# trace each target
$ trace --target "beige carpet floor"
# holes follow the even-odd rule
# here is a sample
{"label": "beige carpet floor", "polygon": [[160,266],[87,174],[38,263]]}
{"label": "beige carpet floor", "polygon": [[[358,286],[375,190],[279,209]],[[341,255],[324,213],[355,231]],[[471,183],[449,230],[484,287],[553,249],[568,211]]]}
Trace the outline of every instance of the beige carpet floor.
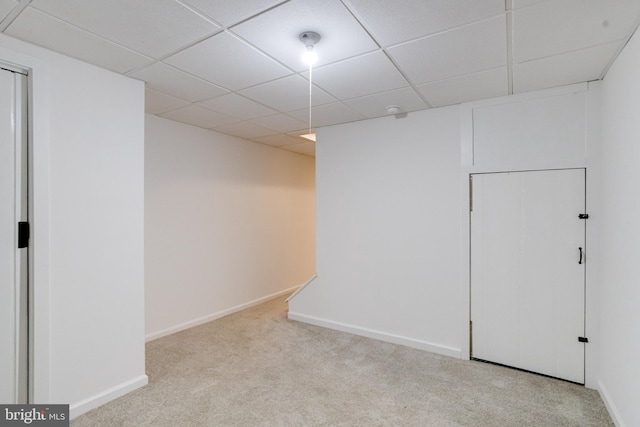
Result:
{"label": "beige carpet floor", "polygon": [[465,361],[291,321],[286,318],[287,304],[280,298],[201,326],[147,343],[147,369],[149,385],[81,416],[70,422],[73,427],[98,426],[473,426],[609,426],[613,425],[597,392],[578,385],[481,362]]}

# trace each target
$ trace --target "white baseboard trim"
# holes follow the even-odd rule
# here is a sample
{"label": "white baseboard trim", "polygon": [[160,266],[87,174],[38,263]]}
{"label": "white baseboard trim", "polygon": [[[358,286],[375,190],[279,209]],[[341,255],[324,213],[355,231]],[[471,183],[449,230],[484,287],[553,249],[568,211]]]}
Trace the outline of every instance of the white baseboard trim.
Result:
{"label": "white baseboard trim", "polygon": [[305,288],[311,283],[318,277],[317,273],[314,274],[314,275],[303,284],[292,294],[286,299],[286,302],[289,302],[291,300]]}
{"label": "white baseboard trim", "polygon": [[605,386],[600,379],[598,382],[598,390],[601,397],[614,423],[618,427],[626,427],[626,424],[622,420],[616,406],[610,396]]}
{"label": "white baseboard trim", "polygon": [[243,310],[262,303],[274,298],[296,291],[300,286],[294,286],[294,287],[265,296],[258,299],[205,316],[168,328],[146,335],[144,340],[147,342],[185,330],[203,324],[216,320],[220,318]]}
{"label": "white baseboard trim", "polygon": [[143,375],[111,388],[91,397],[70,405],[70,418],[72,419],[77,417],[108,402],[120,397],[148,384],[148,379],[147,375]]}
{"label": "white baseboard trim", "polygon": [[341,323],[289,311],[288,316],[289,319],[340,331],[396,344],[427,351],[434,353],[457,358],[462,358],[462,353],[461,349],[432,343],[370,329]]}

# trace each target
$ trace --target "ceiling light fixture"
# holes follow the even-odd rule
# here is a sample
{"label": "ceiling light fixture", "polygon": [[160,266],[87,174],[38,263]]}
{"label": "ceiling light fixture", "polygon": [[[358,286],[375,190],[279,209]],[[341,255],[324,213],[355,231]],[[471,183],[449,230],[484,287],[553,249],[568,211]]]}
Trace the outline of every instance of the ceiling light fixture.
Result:
{"label": "ceiling light fixture", "polygon": [[402,107],[399,105],[389,105],[385,108],[386,112],[390,115],[392,115],[397,119],[399,119],[407,117],[408,113],[402,111]]}
{"label": "ceiling light fixture", "polygon": [[315,44],[320,41],[321,37],[318,33],[311,31],[307,31],[300,34],[299,37],[300,41],[305,44],[306,48],[301,57],[302,61],[306,64],[311,66],[316,63],[318,58],[317,54],[314,49]]}
{"label": "ceiling light fixture", "polygon": [[401,110],[400,106],[396,105],[390,105],[386,107],[386,110],[388,114],[393,115],[397,114],[401,112]]}
{"label": "ceiling light fixture", "polygon": [[309,114],[308,133],[305,137],[308,139],[312,139],[308,136],[314,134],[313,140],[315,141],[315,135],[312,131],[312,69],[318,58],[317,54],[314,49],[315,44],[320,41],[321,37],[318,33],[311,31],[305,31],[299,35],[299,39],[306,47],[305,51],[302,55],[302,61],[309,66]]}

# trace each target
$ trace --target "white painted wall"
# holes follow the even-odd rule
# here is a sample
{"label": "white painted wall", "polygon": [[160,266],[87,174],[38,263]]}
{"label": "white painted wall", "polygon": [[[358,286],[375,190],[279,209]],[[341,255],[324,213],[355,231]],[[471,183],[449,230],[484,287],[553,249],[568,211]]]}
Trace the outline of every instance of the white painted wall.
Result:
{"label": "white painted wall", "polygon": [[[317,279],[290,300],[289,318],[463,358],[469,358],[469,173],[564,168],[587,168],[589,181],[598,169],[599,124],[598,90],[582,84],[510,97],[498,98],[457,106],[411,113],[405,119],[383,118],[324,128],[319,131],[317,150]],[[590,259],[587,268],[587,331],[595,343],[586,351],[587,385],[594,387],[597,382],[597,291],[597,259]],[[587,183],[587,202],[589,209],[598,198],[597,185]],[[597,209],[596,219],[588,225],[587,242],[595,243],[598,232]]]}
{"label": "white painted wall", "polygon": [[145,221],[146,331],[148,340],[211,320],[276,295],[286,293],[307,280],[314,272],[314,159],[301,155],[149,115],[146,120],[145,175]]}
{"label": "white painted wall", "polygon": [[601,391],[618,426],[640,426],[640,364],[640,285],[640,264],[637,260],[640,255],[640,228],[637,221],[640,216],[640,170],[637,163],[640,158],[640,58],[640,34],[636,33],[606,75],[602,87],[603,105],[603,118],[602,123],[603,145],[603,228],[601,311]]}
{"label": "white painted wall", "polygon": [[31,131],[33,163],[33,242],[32,274],[35,302],[35,401],[43,403],[69,403],[74,416],[146,383],[144,368],[144,271],[143,267],[144,129],[144,88],[142,83],[0,35],[0,59],[32,69]]}
{"label": "white painted wall", "polygon": [[370,336],[459,357],[462,337],[459,322],[464,310],[459,293],[459,173],[460,167],[459,114],[457,106],[412,113],[402,119],[388,117],[320,129],[316,150],[317,170],[317,279],[290,301],[290,318]]}

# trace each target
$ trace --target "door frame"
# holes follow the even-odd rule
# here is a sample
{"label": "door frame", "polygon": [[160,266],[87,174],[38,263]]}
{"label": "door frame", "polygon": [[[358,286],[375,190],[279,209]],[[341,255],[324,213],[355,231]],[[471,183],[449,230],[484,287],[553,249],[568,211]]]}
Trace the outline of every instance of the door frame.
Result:
{"label": "door frame", "polygon": [[5,207],[9,209],[9,223],[3,224],[3,229],[11,234],[10,242],[11,261],[9,269],[13,271],[10,283],[3,284],[10,295],[5,294],[9,317],[12,319],[8,328],[3,331],[11,335],[10,344],[6,349],[12,354],[6,368],[10,368],[11,384],[11,403],[24,404],[29,402],[29,375],[31,359],[30,352],[31,347],[29,330],[31,321],[29,297],[30,282],[29,277],[29,244],[22,248],[18,247],[18,224],[23,221],[29,221],[29,159],[27,122],[28,94],[27,84],[28,75],[26,70],[0,63],[0,72],[3,78],[3,89],[10,89],[12,93],[4,107],[10,106],[9,117],[12,129],[11,139],[4,141],[11,156],[6,158],[11,178],[4,190],[11,194]]}
{"label": "door frame", "polygon": [[28,220],[31,225],[29,255],[29,309],[31,318],[29,326],[30,354],[29,391],[28,389],[29,402],[51,402],[50,381],[50,324],[49,320],[50,306],[50,193],[49,183],[50,170],[49,89],[49,68],[46,63],[34,57],[12,50],[8,46],[16,45],[16,50],[24,46],[18,41],[8,40],[0,48],[0,65],[5,68],[23,70],[28,73],[27,93],[28,174],[28,203],[29,207]]}
{"label": "door frame", "polygon": [[[601,149],[601,127],[599,118],[601,113],[601,81],[570,85],[544,90],[470,102],[460,105],[460,161],[459,184],[459,298],[459,340],[461,358],[469,361],[470,283],[470,250],[469,175],[473,173],[555,169],[560,168],[586,168],[587,195],[586,200],[586,211],[590,216],[586,234],[586,243],[589,248],[589,261],[586,265],[586,317],[585,322],[586,332],[589,342],[585,350],[585,387],[598,389],[599,374],[598,359],[599,333],[599,306],[597,299],[599,294],[600,256],[600,237],[603,227],[601,219],[602,193],[602,165],[600,153]],[[564,161],[560,164],[552,156],[522,161],[518,161],[498,152],[491,164],[479,164],[474,161],[474,125],[473,118],[475,109],[495,105],[525,102],[576,93],[585,93],[585,103],[586,124],[584,140],[584,149],[574,154],[573,160]]]}

